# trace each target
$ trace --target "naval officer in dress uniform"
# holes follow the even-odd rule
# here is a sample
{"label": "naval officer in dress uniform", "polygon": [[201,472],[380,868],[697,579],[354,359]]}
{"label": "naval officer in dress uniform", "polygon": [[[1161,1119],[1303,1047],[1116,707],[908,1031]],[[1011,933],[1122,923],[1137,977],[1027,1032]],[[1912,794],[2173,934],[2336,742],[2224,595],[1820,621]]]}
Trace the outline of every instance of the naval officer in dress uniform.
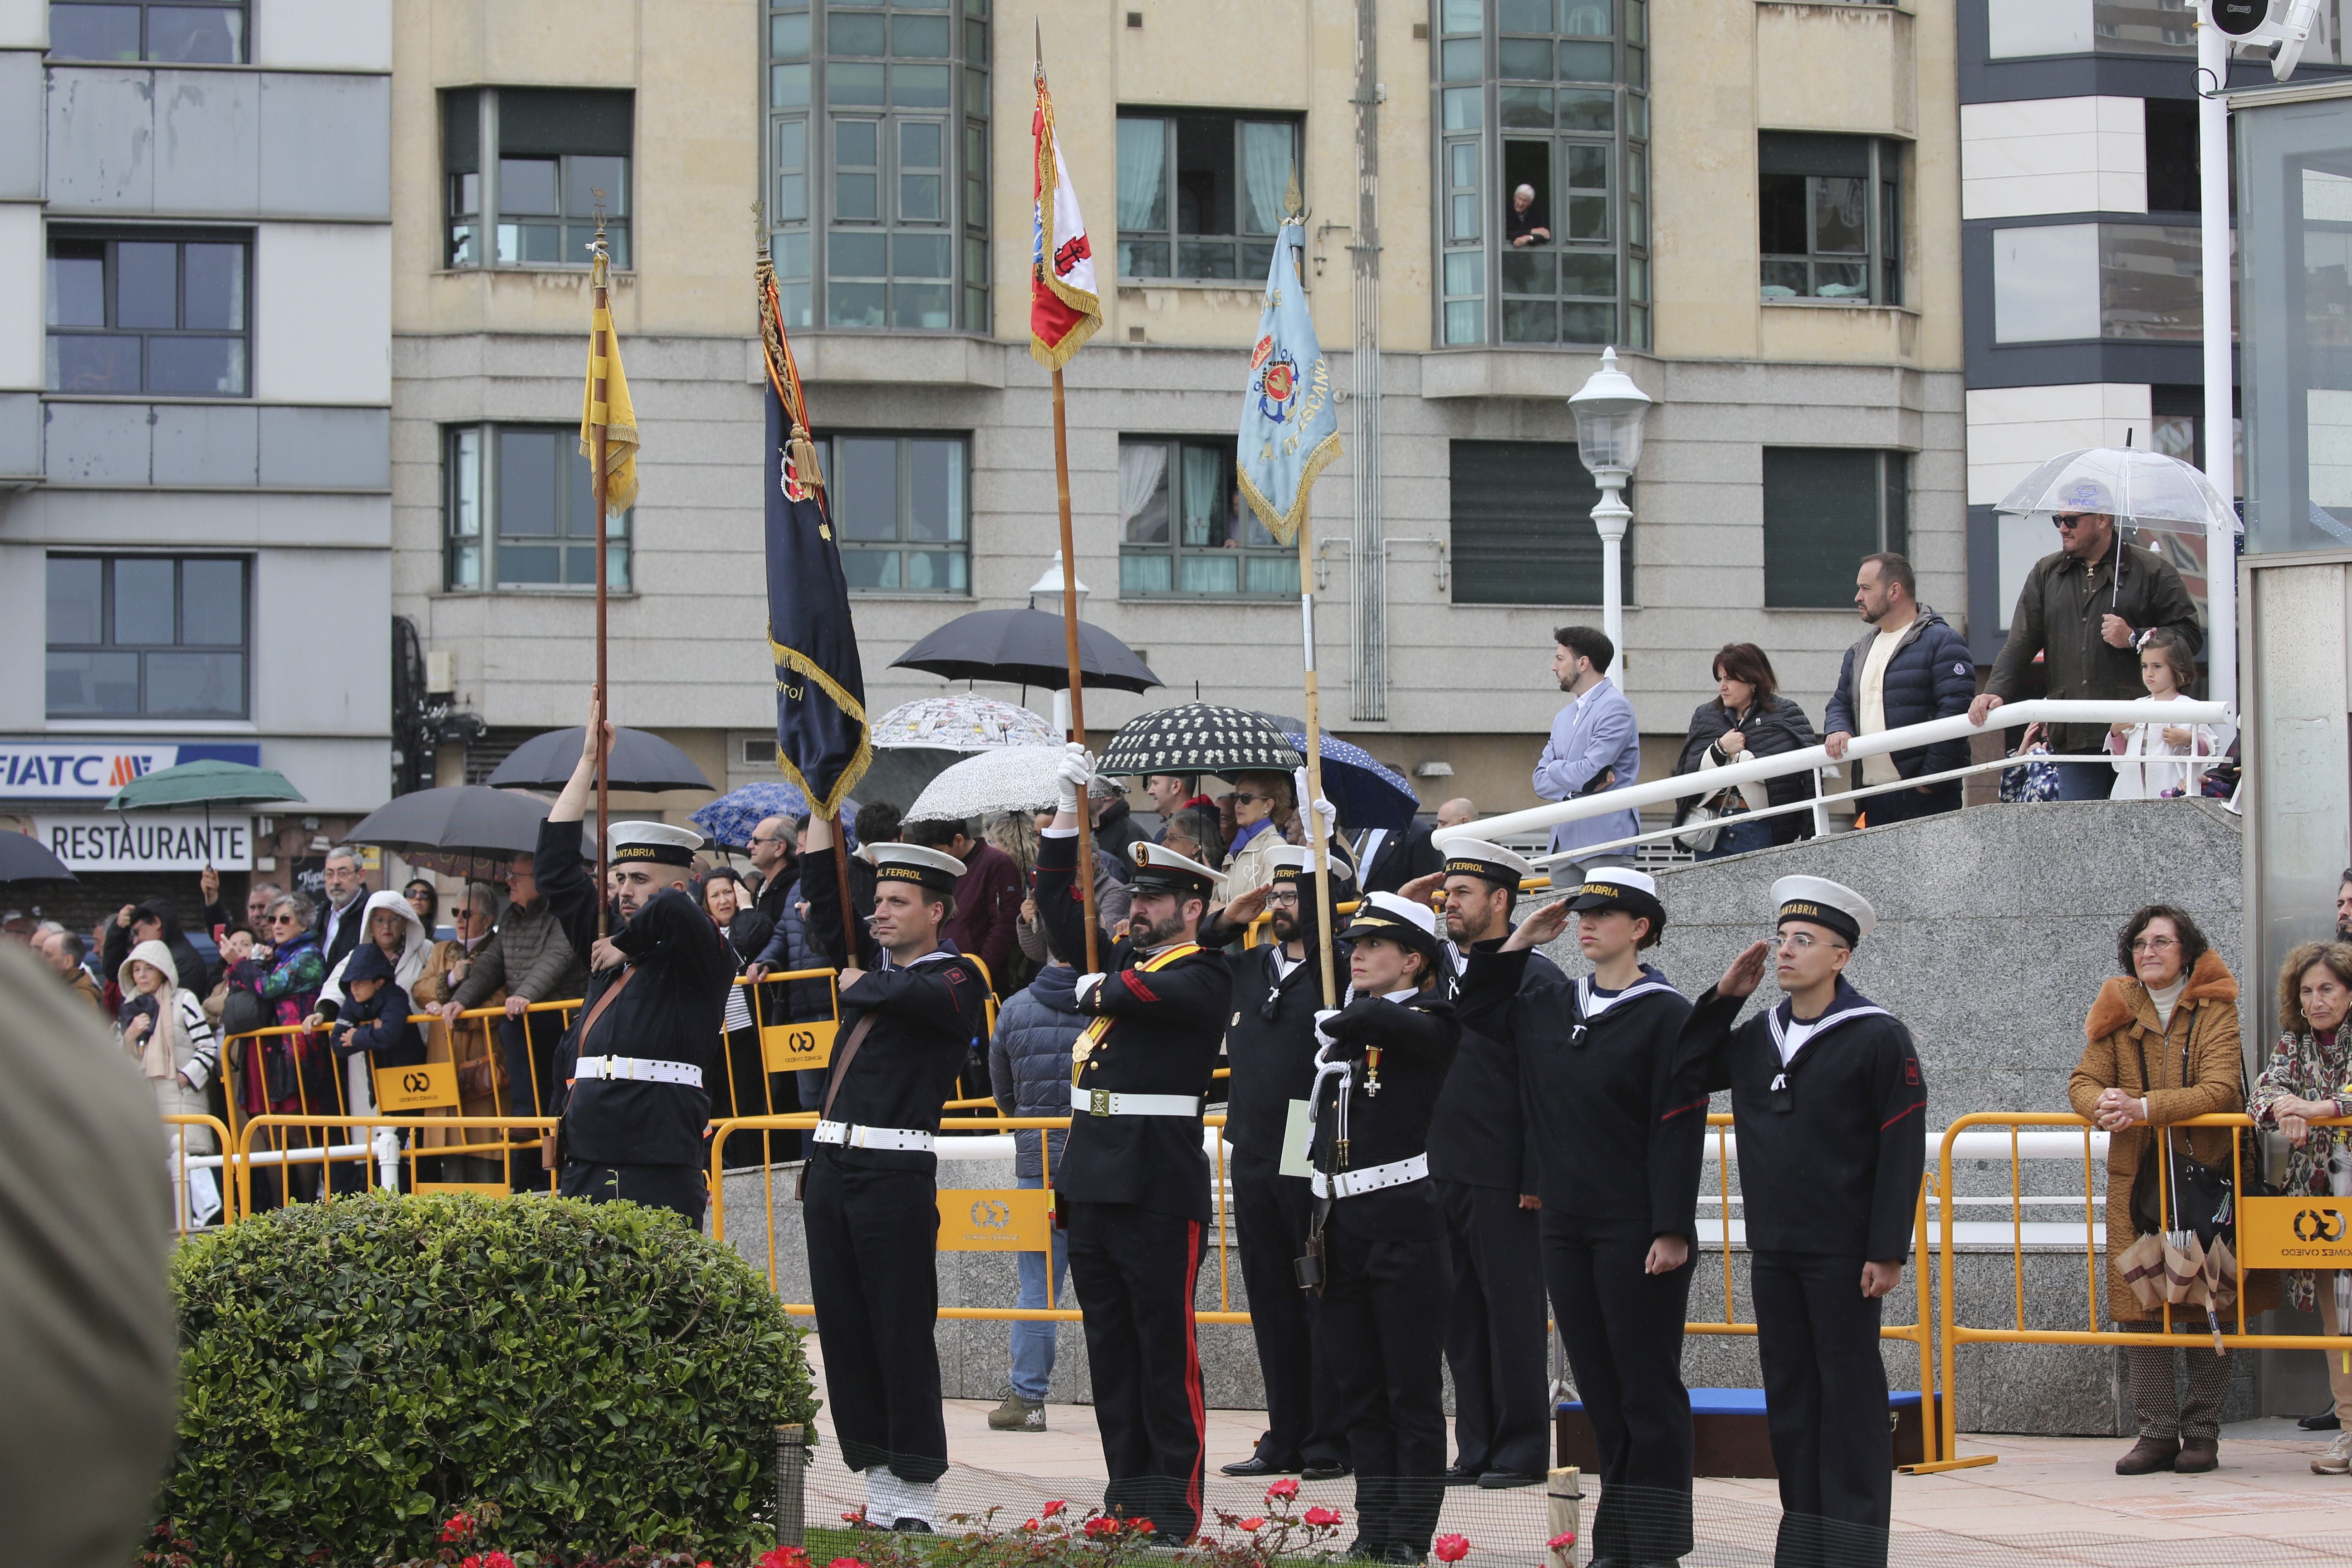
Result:
{"label": "naval officer in dress uniform", "polygon": [[844,1463],[867,1479],[866,1522],[879,1528],[928,1532],[939,1525],[937,1483],[948,1462],[934,1331],[937,1315],[936,1138],[943,1103],[953,1094],[968,1042],[985,1033],[988,982],[982,970],[940,937],[962,864],[939,849],[892,841],[872,845],[873,914],[854,954],[837,952],[845,931],[830,821],[814,817],[803,872],[809,936],[840,970],[840,1019],[806,1173],[803,1219],[828,1401]]}
{"label": "naval officer in dress uniform", "polygon": [[[1892,1462],[1886,1384],[1879,1349],[1883,1299],[1901,1282],[1923,1175],[1926,1087],[1910,1031],[1845,982],[1842,973],[1878,917],[1860,892],[1824,879],[1792,875],[1772,884],[1778,936],[1748,948],[1696,1005],[1682,1045],[1705,1061],[1708,1089],[1731,1089],[1769,1433],[1783,1506],[1776,1563],[1882,1568],[1886,1560]],[[1757,988],[1769,953],[1784,996],[1777,1005],[1733,1027],[1745,1000]]]}
{"label": "naval officer in dress uniform", "polygon": [[624,1199],[673,1210],[699,1228],[707,1199],[705,1129],[710,1113],[707,1080],[719,1067],[725,999],[734,971],[716,930],[685,889],[699,833],[654,821],[611,824],[609,876],[619,929],[598,937],[598,889],[582,855],[581,825],[593,791],[597,740],[609,751],[613,732],[593,700],[581,760],[541,829],[533,865],[538,886],[574,951],[589,956],[581,1021],[559,1046],[556,1079],[569,1085],[561,1097],[559,1192],[597,1202]]}
{"label": "naval officer in dress uniform", "polygon": [[1300,1280],[1322,1289],[1317,1327],[1336,1383],[1355,1477],[1359,1532],[1349,1556],[1417,1564],[1428,1552],[1444,1496],[1446,1442],[1443,1401],[1442,1332],[1452,1287],[1444,1213],[1430,1176],[1427,1139],[1433,1110],[1455,1054],[1458,1033],[1434,918],[1428,907],[1388,892],[1366,894],[1342,937],[1349,942],[1350,994],[1345,1007],[1318,1014],[1318,1051],[1311,1160],[1318,1220]]}
{"label": "naval officer in dress uniform", "polygon": [[[1068,1242],[1071,1281],[1081,1310],[1107,1473],[1106,1510],[1125,1518],[1149,1518],[1163,1543],[1186,1542],[1197,1533],[1202,1498],[1205,1407],[1193,1319],[1198,1276],[1212,1208],[1202,1113],[1229,1013],[1232,976],[1224,959],[1198,946],[1197,933],[1218,875],[1213,868],[1153,843],[1132,843],[1129,933],[1098,955],[1102,969],[1078,977],[1075,1002],[1093,1021],[1074,1045],[1073,1124],[1054,1182]],[[1073,742],[1061,763],[1059,812],[1041,837],[1034,900],[1059,951],[1076,960],[1086,952],[1087,913],[1075,880],[1078,805],[1093,781],[1093,759]]]}
{"label": "naval officer in dress uniform", "polygon": [[[1461,1004],[1466,1026],[1490,1030],[1517,1047],[1540,1168],[1542,1262],[1559,1332],[1601,1459],[1602,1496],[1591,1527],[1595,1560],[1631,1564],[1671,1562],[1692,1551],[1693,1422],[1680,1371],[1707,1099],[1700,1070],[1680,1048],[1690,1004],[1640,956],[1662,939],[1666,916],[1651,877],[1624,867],[1593,867],[1569,896],[1535,911],[1497,948],[1471,955]],[[1537,949],[1559,936],[1570,921],[1591,972],[1572,982]]]}
{"label": "naval officer in dress uniform", "polygon": [[[1466,1020],[1429,1129],[1430,1175],[1445,1213],[1454,1285],[1444,1346],[1455,1393],[1455,1460],[1446,1473],[1447,1483],[1497,1489],[1539,1483],[1547,1473],[1549,1384],[1536,1139],[1526,1126],[1517,1047],[1497,1033],[1470,1027]],[[1473,952],[1494,948],[1511,933],[1510,916],[1521,880],[1534,871],[1524,858],[1486,840],[1454,838],[1444,847],[1440,869],[1402,889],[1417,903],[1442,893],[1449,983],[1458,984]]]}

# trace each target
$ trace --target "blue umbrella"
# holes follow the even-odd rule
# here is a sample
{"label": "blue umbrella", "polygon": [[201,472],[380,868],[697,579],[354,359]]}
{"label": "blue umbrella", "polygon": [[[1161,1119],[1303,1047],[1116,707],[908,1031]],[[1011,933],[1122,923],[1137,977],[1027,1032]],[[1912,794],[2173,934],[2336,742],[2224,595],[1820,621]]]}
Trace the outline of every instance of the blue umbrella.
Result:
{"label": "blue umbrella", "polygon": [[[1319,737],[1324,794],[1338,809],[1340,823],[1352,831],[1378,827],[1401,833],[1412,824],[1420,804],[1411,783],[1360,747],[1324,731]],[[1305,724],[1279,715],[1265,715],[1303,754],[1306,747]]]}
{"label": "blue umbrella", "polygon": [[[772,816],[792,819],[807,814],[810,808],[803,791],[788,782],[779,780],[744,785],[709,803],[691,815],[690,820],[722,848],[747,850],[757,824]],[[858,808],[854,801],[846,801],[842,811],[848,847],[856,847],[856,833],[847,826]]]}

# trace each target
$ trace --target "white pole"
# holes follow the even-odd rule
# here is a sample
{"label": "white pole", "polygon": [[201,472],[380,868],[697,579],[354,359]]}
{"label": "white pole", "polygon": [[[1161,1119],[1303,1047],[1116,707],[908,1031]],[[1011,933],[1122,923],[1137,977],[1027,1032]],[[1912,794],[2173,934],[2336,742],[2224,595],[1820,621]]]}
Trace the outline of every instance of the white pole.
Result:
{"label": "white pole", "polygon": [[1622,693],[1627,687],[1622,578],[1622,544],[1632,513],[1622,498],[1627,474],[1624,469],[1602,468],[1594,474],[1602,494],[1591,513],[1603,547],[1603,630],[1616,651],[1610,669],[1605,672]]}
{"label": "white pole", "polygon": [[[2223,498],[2235,498],[2230,213],[2227,105],[2220,94],[2228,82],[2229,38],[2205,19],[2197,28],[2202,269],[2205,471]],[[2234,709],[2237,700],[2237,568],[2234,531],[2224,522],[2209,521],[2207,536],[2208,654],[2210,699]]]}

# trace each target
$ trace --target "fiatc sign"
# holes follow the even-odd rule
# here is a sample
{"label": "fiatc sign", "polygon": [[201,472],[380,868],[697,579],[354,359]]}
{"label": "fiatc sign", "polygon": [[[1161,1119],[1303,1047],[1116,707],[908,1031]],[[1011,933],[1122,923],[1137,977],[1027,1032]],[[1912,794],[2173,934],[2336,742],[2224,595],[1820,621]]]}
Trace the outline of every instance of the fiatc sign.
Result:
{"label": "fiatc sign", "polygon": [[156,769],[199,760],[219,760],[258,765],[260,747],[253,743],[207,744],[0,741],[0,799],[104,801],[123,786]]}

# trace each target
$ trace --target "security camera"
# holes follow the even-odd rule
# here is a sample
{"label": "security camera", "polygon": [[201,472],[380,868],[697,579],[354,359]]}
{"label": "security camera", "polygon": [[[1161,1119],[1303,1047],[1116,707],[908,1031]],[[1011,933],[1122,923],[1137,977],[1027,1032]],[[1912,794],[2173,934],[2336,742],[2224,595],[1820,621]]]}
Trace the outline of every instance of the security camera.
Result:
{"label": "security camera", "polygon": [[2271,44],[2271,63],[2274,79],[2284,81],[2296,68],[2318,15],[2320,0],[2205,0],[2206,20],[2220,30],[2235,46]]}

